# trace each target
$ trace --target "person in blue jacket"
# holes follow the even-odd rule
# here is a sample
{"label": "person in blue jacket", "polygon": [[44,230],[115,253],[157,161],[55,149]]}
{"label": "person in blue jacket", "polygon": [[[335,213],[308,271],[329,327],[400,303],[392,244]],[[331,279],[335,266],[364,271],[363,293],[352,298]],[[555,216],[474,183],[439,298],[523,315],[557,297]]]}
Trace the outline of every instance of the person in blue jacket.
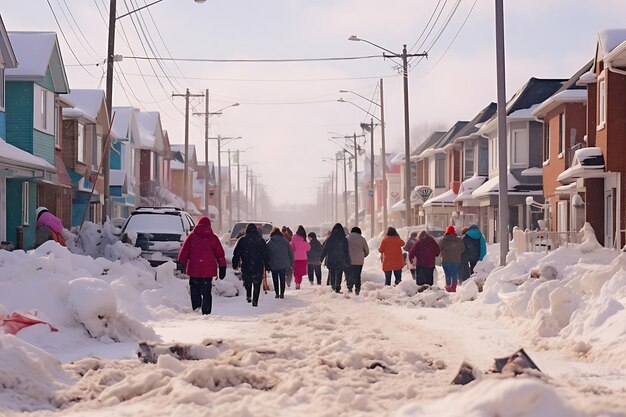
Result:
{"label": "person in blue jacket", "polygon": [[474,269],[478,261],[483,259],[486,254],[486,240],[476,224],[472,224],[466,231],[464,231],[462,240],[465,246],[465,249],[462,255],[460,269],[458,278],[460,283],[466,280],[474,273]]}

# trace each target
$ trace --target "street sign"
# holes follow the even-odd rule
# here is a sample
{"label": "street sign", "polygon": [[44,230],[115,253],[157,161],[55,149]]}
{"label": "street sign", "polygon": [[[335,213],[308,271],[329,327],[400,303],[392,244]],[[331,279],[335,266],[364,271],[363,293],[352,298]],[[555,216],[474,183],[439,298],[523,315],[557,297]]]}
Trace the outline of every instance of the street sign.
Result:
{"label": "street sign", "polygon": [[369,189],[368,192],[368,197],[370,197],[370,198],[374,196],[374,191],[371,189]]}

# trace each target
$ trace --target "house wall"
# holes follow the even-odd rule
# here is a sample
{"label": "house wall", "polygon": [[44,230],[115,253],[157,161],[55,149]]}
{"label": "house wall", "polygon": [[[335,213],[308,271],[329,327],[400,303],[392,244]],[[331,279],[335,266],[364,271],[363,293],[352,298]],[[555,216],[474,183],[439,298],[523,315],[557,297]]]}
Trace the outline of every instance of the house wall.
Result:
{"label": "house wall", "polygon": [[171,175],[170,190],[175,194],[180,197],[184,199],[184,170],[172,170]]}
{"label": "house wall", "polygon": [[143,198],[149,195],[151,182],[150,173],[151,160],[152,154],[150,150],[146,150],[140,150],[139,168],[140,190],[140,194]]}
{"label": "house wall", "polygon": [[587,126],[586,130],[587,136],[587,146],[592,147],[596,147],[596,139],[597,109],[597,83],[587,84],[587,92],[588,90],[587,99]]}
{"label": "house wall", "polygon": [[0,111],[0,137],[4,139],[6,139],[6,115],[4,111]]}
{"label": "house wall", "polygon": [[543,146],[543,123],[532,121],[528,125],[529,139],[529,144],[528,167],[541,167],[543,162],[542,150]]}
{"label": "house wall", "polygon": [[62,154],[62,159],[67,169],[75,170],[75,167],[77,159],[77,150],[78,122],[75,120],[71,120],[63,120],[62,127],[62,148],[61,146]]}
{"label": "house wall", "polygon": [[6,195],[7,201],[11,203],[10,209],[7,210],[6,217],[6,222],[7,226],[6,235],[8,241],[15,242],[17,248],[17,228],[23,226],[23,248],[28,250],[33,247],[35,240],[36,219],[35,214],[37,199],[37,188],[34,182],[30,182],[28,201],[29,201],[29,217],[30,219],[28,227],[22,225],[22,185],[23,181],[18,179],[7,179],[6,184]]}
{"label": "house wall", "polygon": [[6,118],[10,123],[6,129],[6,141],[14,146],[33,154],[33,136],[34,122],[33,93],[33,82],[12,81],[6,83],[6,102],[5,106]]}
{"label": "house wall", "polygon": [[585,189],[585,194],[583,198],[585,202],[585,220],[590,223],[594,230],[598,241],[599,242],[603,243],[605,238],[604,229],[604,179],[600,178],[584,179]]}

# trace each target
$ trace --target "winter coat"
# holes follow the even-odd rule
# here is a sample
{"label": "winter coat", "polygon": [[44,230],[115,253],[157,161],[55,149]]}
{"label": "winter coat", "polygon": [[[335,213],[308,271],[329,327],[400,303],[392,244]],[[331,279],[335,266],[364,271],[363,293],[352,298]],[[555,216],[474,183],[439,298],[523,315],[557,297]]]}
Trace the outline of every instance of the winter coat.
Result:
{"label": "winter coat", "polygon": [[62,220],[60,219],[48,211],[44,211],[44,212],[40,214],[35,226],[39,227],[44,226],[48,226],[52,231],[60,234],[63,230]]}
{"label": "winter coat", "polygon": [[405,261],[403,256],[402,249],[405,243],[399,236],[385,236],[381,242],[378,251],[383,255],[382,264],[382,270],[385,271],[401,270],[405,266]]}
{"label": "winter coat", "polygon": [[365,257],[369,256],[369,247],[365,238],[361,234],[352,232],[347,236],[348,243],[351,262],[352,265],[363,265]]}
{"label": "winter coat", "polygon": [[246,230],[246,234],[239,239],[235,245],[232,261],[233,268],[237,269],[241,263],[241,269],[243,277],[250,276],[258,276],[262,275],[264,268],[269,266],[269,258],[266,243],[261,236],[257,228],[254,224],[249,224]]}
{"label": "winter coat", "polygon": [[413,246],[417,241],[416,239],[410,238],[404,246],[403,249],[406,252],[410,252],[410,251]]}
{"label": "winter coat", "polygon": [[311,247],[307,253],[307,263],[313,265],[321,265],[320,259],[322,251],[322,245],[317,238],[312,238],[309,243]]}
{"label": "winter coat", "polygon": [[415,259],[415,266],[425,268],[435,268],[435,259],[440,253],[440,248],[438,244],[431,235],[426,235],[421,239],[416,241],[409,252],[408,255],[409,260]]}
{"label": "winter coat", "polygon": [[441,238],[439,242],[439,246],[441,250],[441,260],[442,264],[447,263],[453,263],[460,264],[461,260],[461,256],[465,248],[462,240],[455,234],[446,234]]}
{"label": "winter coat", "polygon": [[206,217],[202,217],[192,231],[185,240],[178,255],[178,262],[185,267],[185,273],[191,277],[198,278],[211,278],[217,276],[218,270],[218,265],[222,267],[226,267],[226,262],[224,250],[219,239],[212,230],[210,220]]}
{"label": "winter coat", "polygon": [[465,245],[465,250],[463,254],[463,257],[469,260],[482,260],[486,254],[486,242],[485,238],[482,234],[478,228],[478,226],[474,224],[466,231],[464,236],[463,241]]}
{"label": "winter coat", "polygon": [[343,227],[334,226],[329,237],[325,241],[322,248],[322,253],[320,257],[320,261],[326,260],[326,266],[330,269],[334,269],[347,270],[351,263],[348,242]]}
{"label": "winter coat", "polygon": [[278,270],[287,269],[293,267],[294,261],[294,255],[290,244],[282,235],[277,234],[270,237],[267,243],[267,248],[269,259],[269,270]]}
{"label": "winter coat", "polygon": [[310,244],[304,238],[299,235],[295,234],[292,238],[290,244],[293,251],[294,259],[297,260],[307,260],[307,252],[310,248]]}

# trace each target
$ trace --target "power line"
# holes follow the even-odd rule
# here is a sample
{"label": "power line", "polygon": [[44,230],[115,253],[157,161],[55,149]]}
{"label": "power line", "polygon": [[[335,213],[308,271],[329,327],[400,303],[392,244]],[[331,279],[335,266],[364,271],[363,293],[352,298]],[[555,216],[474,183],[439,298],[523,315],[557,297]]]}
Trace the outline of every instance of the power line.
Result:
{"label": "power line", "polygon": [[[446,0],[440,10],[433,24],[430,28],[427,35],[424,38],[418,48],[418,49],[422,49],[424,45],[430,36],[432,32],[435,28],[447,4],[447,0]],[[413,58],[409,59],[409,64],[415,59]]]}
{"label": "power line", "polygon": [[275,63],[298,62],[311,62],[334,61],[345,61],[360,60],[376,58],[380,58],[380,55],[369,55],[365,56],[341,57],[304,58],[294,58],[272,59],[223,59],[201,58],[186,58],[138,56],[124,56],[124,59],[145,60],[150,61],[154,60],[167,61],[194,62],[232,63]]}
{"label": "power line", "polygon": [[[183,77],[171,76],[171,78],[194,80],[217,81],[249,82],[302,82],[333,81],[360,80],[371,80],[383,78],[397,78],[401,75],[386,75],[382,76],[351,77],[333,78],[307,78],[285,79],[257,79],[235,78],[224,78],[202,77],[193,77],[185,76]],[[157,75],[130,73],[127,72],[126,75],[133,76],[160,77],[165,77],[162,75]]]}
{"label": "power line", "polygon": [[[68,12],[71,19],[78,30],[78,31],[87,44],[88,47],[95,53],[94,57],[99,60],[101,57],[100,53],[94,48],[86,37],[77,21],[76,21],[70,8],[68,5],[66,0],[62,0],[63,3]],[[91,53],[84,46],[75,32],[71,23],[67,17],[60,2],[59,3],[60,9],[63,14],[68,22],[70,28],[76,37],[83,48],[91,55]]]}
{"label": "power line", "polygon": [[[422,38],[422,37],[426,31],[430,24],[430,23],[435,15],[436,11],[437,11],[442,0],[438,0],[437,4],[430,17],[427,23],[424,27],[418,38],[408,51],[412,53],[414,49],[417,44]],[[443,8],[444,6],[445,8],[445,2],[444,4]]]}
{"label": "power line", "polygon": [[63,29],[60,24],[55,12],[50,2],[50,0],[46,0],[49,7],[53,15],[55,21],[61,33],[61,34],[73,56],[81,67],[93,78],[99,79],[99,77],[94,75],[85,67],[77,56],[67,38]]}

